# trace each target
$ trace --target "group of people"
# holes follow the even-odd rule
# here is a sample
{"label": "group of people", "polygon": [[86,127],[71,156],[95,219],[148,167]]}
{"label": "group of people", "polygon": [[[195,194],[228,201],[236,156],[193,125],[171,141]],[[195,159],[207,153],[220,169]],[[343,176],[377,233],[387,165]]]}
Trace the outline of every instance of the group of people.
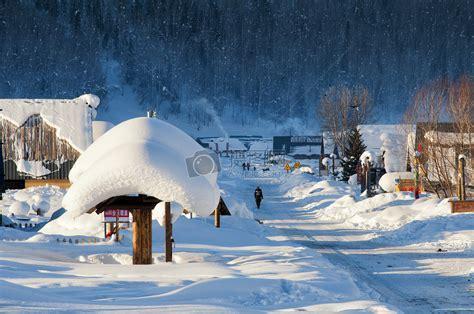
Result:
{"label": "group of people", "polygon": [[[247,163],[243,162],[242,165],[243,172],[244,171],[250,171],[250,167],[251,167],[250,163],[248,161]],[[253,170],[256,171],[256,167],[254,166],[253,165]]]}

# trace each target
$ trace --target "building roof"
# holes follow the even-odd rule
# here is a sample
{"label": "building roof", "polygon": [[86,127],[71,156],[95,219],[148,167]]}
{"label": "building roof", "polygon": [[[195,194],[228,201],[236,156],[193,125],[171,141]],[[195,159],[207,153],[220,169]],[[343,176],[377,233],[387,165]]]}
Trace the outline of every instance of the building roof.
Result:
{"label": "building roof", "polygon": [[92,126],[92,120],[95,116],[97,108],[100,102],[99,97],[90,94],[86,94],[74,99],[0,99],[0,118],[4,119],[19,127],[25,123],[30,116],[38,115],[50,126],[56,128],[58,138],[62,139],[68,142],[73,148],[82,153],[93,141]]}

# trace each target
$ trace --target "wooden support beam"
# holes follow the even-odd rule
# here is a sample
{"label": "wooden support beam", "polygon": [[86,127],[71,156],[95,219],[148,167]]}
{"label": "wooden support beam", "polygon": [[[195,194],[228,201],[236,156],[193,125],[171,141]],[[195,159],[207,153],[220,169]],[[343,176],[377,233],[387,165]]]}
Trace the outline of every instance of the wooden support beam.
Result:
{"label": "wooden support beam", "polygon": [[218,228],[220,228],[220,202],[214,212],[215,227]]}
{"label": "wooden support beam", "polygon": [[152,214],[151,210],[135,210],[135,209],[131,211],[133,216],[133,264],[152,264]]}
{"label": "wooden support beam", "polygon": [[171,217],[170,202],[165,202],[165,262],[172,262],[172,228]]}

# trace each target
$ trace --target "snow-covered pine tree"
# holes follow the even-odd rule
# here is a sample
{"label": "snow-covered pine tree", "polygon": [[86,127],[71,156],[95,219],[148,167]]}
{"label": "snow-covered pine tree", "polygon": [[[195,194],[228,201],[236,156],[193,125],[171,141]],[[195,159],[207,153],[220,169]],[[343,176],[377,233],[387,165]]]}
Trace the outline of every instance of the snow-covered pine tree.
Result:
{"label": "snow-covered pine tree", "polygon": [[364,145],[361,134],[357,127],[350,131],[349,137],[344,150],[343,159],[341,160],[341,164],[343,168],[342,175],[342,180],[347,182],[350,176],[356,173],[356,169],[359,159],[362,154],[366,149],[366,145]]}

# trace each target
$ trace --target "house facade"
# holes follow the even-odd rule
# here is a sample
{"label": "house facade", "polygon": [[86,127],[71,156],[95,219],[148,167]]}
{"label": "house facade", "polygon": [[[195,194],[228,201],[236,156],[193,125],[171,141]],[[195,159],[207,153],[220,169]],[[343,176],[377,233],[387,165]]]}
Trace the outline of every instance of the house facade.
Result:
{"label": "house facade", "polygon": [[100,102],[97,96],[88,94],[74,99],[0,99],[0,127],[2,142],[2,152],[4,167],[4,175],[6,188],[23,188],[26,181],[47,180],[54,180],[56,185],[67,184],[69,172],[79,156],[93,142],[93,121],[96,115],[96,109]]}

